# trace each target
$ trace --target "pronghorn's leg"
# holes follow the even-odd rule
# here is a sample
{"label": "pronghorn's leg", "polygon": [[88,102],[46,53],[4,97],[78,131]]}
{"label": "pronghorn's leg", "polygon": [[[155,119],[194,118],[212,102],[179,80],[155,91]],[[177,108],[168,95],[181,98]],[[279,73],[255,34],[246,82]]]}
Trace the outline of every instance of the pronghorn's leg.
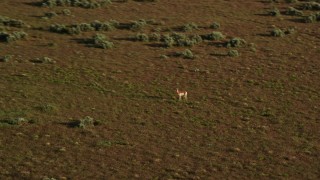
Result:
{"label": "pronghorn's leg", "polygon": [[181,101],[181,95],[179,95],[179,101]]}
{"label": "pronghorn's leg", "polygon": [[185,96],[185,100],[187,100],[187,93],[185,93],[184,98]]}

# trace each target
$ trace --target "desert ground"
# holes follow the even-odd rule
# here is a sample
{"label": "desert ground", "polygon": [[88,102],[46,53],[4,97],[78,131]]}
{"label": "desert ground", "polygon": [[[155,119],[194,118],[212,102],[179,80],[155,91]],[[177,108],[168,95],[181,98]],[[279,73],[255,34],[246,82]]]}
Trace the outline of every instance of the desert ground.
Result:
{"label": "desert ground", "polygon": [[[0,0],[0,179],[33,179],[50,180],[83,179],[258,179],[320,179],[320,5],[318,0],[126,0],[67,1],[60,0]],[[188,92],[188,99],[178,99],[176,88]]]}

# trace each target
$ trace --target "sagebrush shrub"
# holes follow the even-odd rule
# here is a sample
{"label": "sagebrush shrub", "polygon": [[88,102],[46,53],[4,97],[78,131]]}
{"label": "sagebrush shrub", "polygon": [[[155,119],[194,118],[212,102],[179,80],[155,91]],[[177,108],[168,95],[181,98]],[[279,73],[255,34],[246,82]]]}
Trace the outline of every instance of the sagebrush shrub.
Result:
{"label": "sagebrush shrub", "polygon": [[115,27],[112,22],[103,22],[105,23],[95,20],[97,21],[92,22],[91,25],[92,28],[97,31],[109,31],[115,29]]}
{"label": "sagebrush shrub", "polygon": [[94,126],[94,119],[92,117],[88,116],[87,116],[83,118],[78,121],[78,125],[76,125],[80,128],[85,128]]}
{"label": "sagebrush shrub", "polygon": [[173,37],[172,37],[168,34],[167,34],[163,36],[162,40],[164,43],[166,47],[171,47],[175,45],[175,41]]}
{"label": "sagebrush shrub", "polygon": [[175,33],[171,33],[173,34],[163,36],[162,40],[164,43],[166,47],[179,46],[181,47],[185,46],[190,47],[202,42],[202,40],[201,36],[197,35],[186,36],[185,34]]}
{"label": "sagebrush shrub", "polygon": [[53,17],[57,16],[57,13],[53,12],[47,12],[46,14],[45,12],[45,17],[49,18],[53,18]]}
{"label": "sagebrush shrub", "polygon": [[220,24],[216,22],[213,22],[210,26],[211,29],[219,29],[220,28]]}
{"label": "sagebrush shrub", "polygon": [[320,10],[320,3],[315,2],[311,1],[312,2],[308,2],[301,4],[303,5],[300,5],[299,9],[306,10]]}
{"label": "sagebrush shrub", "polygon": [[138,35],[137,33],[134,39],[137,41],[148,42],[149,40],[149,36],[146,34],[142,33],[138,33]]}
{"label": "sagebrush shrub", "polygon": [[293,7],[289,7],[286,12],[287,15],[298,16],[303,16],[303,12]]}
{"label": "sagebrush shrub", "polygon": [[112,1],[110,0],[43,0],[42,2],[42,6],[52,7],[59,6],[71,6],[75,7],[90,8],[96,8],[100,7],[105,6],[108,4],[112,3]]}
{"label": "sagebrush shrub", "polygon": [[312,14],[308,16],[305,16],[303,19],[303,21],[306,23],[313,23],[319,21],[320,21],[320,12]]}
{"label": "sagebrush shrub", "polygon": [[16,31],[14,32],[10,33],[12,34],[5,32],[0,32],[0,41],[6,42],[10,43],[9,42],[15,41],[26,38],[27,37],[27,33],[26,33],[22,31]]}
{"label": "sagebrush shrub", "polygon": [[225,38],[225,36],[220,32],[215,31],[211,33],[210,34],[204,35],[203,34],[202,39],[209,40],[216,40],[214,41],[219,40],[221,40]]}
{"label": "sagebrush shrub", "polygon": [[62,12],[63,15],[70,16],[71,15],[71,11],[68,9],[63,9]]}
{"label": "sagebrush shrub", "polygon": [[181,53],[181,56],[184,58],[189,59],[193,59],[196,57],[192,54],[194,53],[189,49],[187,49]]}
{"label": "sagebrush shrub", "polygon": [[94,46],[99,48],[108,49],[113,48],[114,46],[113,42],[108,41],[105,35],[101,34],[97,34],[92,37]]}
{"label": "sagebrush shrub", "polygon": [[239,56],[239,52],[236,50],[232,50],[228,51],[228,56],[232,57],[236,57]]}
{"label": "sagebrush shrub", "polygon": [[0,25],[6,26],[19,27],[17,28],[25,27],[26,25],[23,21],[9,18],[9,17],[4,16],[0,16]]}
{"label": "sagebrush shrub", "polygon": [[153,33],[149,35],[149,40],[152,41],[160,41],[161,39],[161,35],[157,33]]}
{"label": "sagebrush shrub", "polygon": [[270,15],[273,16],[280,16],[281,14],[279,10],[280,9],[274,8],[268,11],[269,16]]}
{"label": "sagebrush shrub", "polygon": [[147,22],[145,20],[141,19],[142,20],[135,21],[131,24],[130,29],[130,30],[137,31],[142,29],[143,27],[147,25]]}
{"label": "sagebrush shrub", "polygon": [[271,36],[278,37],[284,37],[285,36],[285,32],[284,32],[280,29],[278,28],[276,28],[271,31]]}
{"label": "sagebrush shrub", "polygon": [[182,27],[181,29],[185,32],[194,31],[192,30],[197,30],[198,29],[198,25],[194,23],[191,23],[187,24],[183,26]]}
{"label": "sagebrush shrub", "polygon": [[233,38],[226,43],[226,46],[229,47],[241,47],[246,45],[247,43],[245,40],[237,37],[235,38]]}

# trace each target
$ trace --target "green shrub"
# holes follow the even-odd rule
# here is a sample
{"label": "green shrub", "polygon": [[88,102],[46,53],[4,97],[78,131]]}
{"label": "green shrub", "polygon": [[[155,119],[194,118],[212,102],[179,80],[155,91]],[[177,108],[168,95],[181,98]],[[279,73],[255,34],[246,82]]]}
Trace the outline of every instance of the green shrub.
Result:
{"label": "green shrub", "polygon": [[60,24],[56,24],[52,25],[49,27],[49,31],[58,33],[67,34],[78,34],[82,32],[93,31],[109,31],[114,29],[116,25],[116,22],[114,21],[106,22],[102,22],[95,20],[97,21],[95,21],[91,23],[84,23],[69,25],[68,26]]}
{"label": "green shrub", "polygon": [[149,35],[149,40],[152,41],[160,41],[161,39],[161,35],[157,33],[151,33],[153,34]]}
{"label": "green shrub", "polygon": [[11,60],[13,56],[11,55],[5,55],[5,56],[0,58],[0,62],[7,62]]}
{"label": "green shrub", "polygon": [[54,25],[50,25],[49,30],[49,31],[59,33],[69,33],[68,27],[64,25],[60,24],[52,24]]}
{"label": "green shrub", "polygon": [[320,21],[320,12],[312,14],[308,16],[305,16],[303,19],[303,21],[306,23],[313,23],[319,21]]}
{"label": "green shrub", "polygon": [[166,55],[160,55],[160,58],[163,59],[168,59],[170,58]]}
{"label": "green shrub", "polygon": [[162,40],[164,43],[166,47],[171,47],[175,45],[175,41],[174,38],[167,34],[168,35],[164,35],[162,39]]}
{"label": "green shrub", "polygon": [[148,35],[147,35],[143,33],[140,33],[136,34],[136,35],[134,39],[137,41],[148,42],[149,40],[149,39]]}
{"label": "green shrub", "polygon": [[210,26],[211,29],[219,29],[220,28],[220,24],[216,22],[213,22]]}
{"label": "green shrub", "polygon": [[281,29],[277,28],[273,29],[271,32],[271,36],[278,37],[284,37],[285,35],[285,34]]}
{"label": "green shrub", "polygon": [[114,22],[106,22],[102,23],[102,22],[95,20],[97,21],[92,22],[91,25],[92,28],[97,31],[109,31],[114,29],[115,27],[113,23]]}
{"label": "green shrub", "polygon": [[7,26],[9,26],[21,28],[22,27],[26,27],[26,25],[23,21],[9,18],[9,17],[4,16],[0,16],[0,25]]}
{"label": "green shrub", "polygon": [[74,27],[78,28],[81,32],[93,31],[96,29],[90,25],[92,24],[85,23],[81,23],[74,26]]}
{"label": "green shrub", "polygon": [[24,118],[18,117],[20,118],[13,118],[2,120],[0,120],[0,124],[15,125],[20,125],[29,123],[33,123],[32,122],[31,120],[28,120]]}
{"label": "green shrub", "polygon": [[94,125],[94,119],[92,117],[88,116],[86,116],[86,117],[79,120],[78,123],[77,127],[85,129],[84,128],[95,126]]}
{"label": "green shrub", "polygon": [[306,10],[320,10],[320,4],[316,2],[315,2],[311,1],[313,2],[302,3],[304,4],[300,5],[299,9]]}
{"label": "green shrub", "polygon": [[191,31],[196,30],[198,29],[198,25],[194,23],[190,23],[188,24],[187,24],[183,26],[182,25],[182,29],[181,27],[182,31],[187,32]]}
{"label": "green shrub", "polygon": [[106,5],[112,3],[112,1],[110,0],[43,0],[42,2],[42,6],[52,7],[59,6],[71,6],[75,7],[90,8],[98,8]]}
{"label": "green shrub", "polygon": [[268,11],[269,16],[270,15],[273,16],[280,16],[281,14],[279,10],[280,9],[274,8]]}
{"label": "green shrub", "polygon": [[215,31],[209,34],[205,35],[204,36],[203,34],[202,39],[209,40],[215,40],[215,41],[224,39],[225,37],[221,32],[217,32]]}
{"label": "green shrub", "polygon": [[241,47],[246,45],[248,43],[243,39],[239,38],[235,37],[237,38],[233,38],[225,44],[227,45],[225,46],[230,47]]}
{"label": "green shrub", "polygon": [[184,51],[180,52],[176,52],[175,56],[181,57],[187,59],[193,59],[196,57],[192,54],[194,53],[189,49],[185,49]]}
{"label": "green shrub", "polygon": [[189,49],[187,49],[181,53],[181,56],[186,59],[193,59],[196,57],[192,54],[194,53]]}
{"label": "green shrub", "polygon": [[303,16],[303,12],[294,8],[295,7],[289,7],[286,12],[287,15],[298,16]]}
{"label": "green shrub", "polygon": [[27,33],[26,33],[22,31],[19,32],[18,31],[11,33],[12,34],[5,32],[0,32],[0,41],[5,42],[9,42],[7,43],[14,41],[15,41],[26,38],[27,37]]}
{"label": "green shrub", "polygon": [[101,34],[97,34],[92,37],[94,46],[99,48],[108,49],[113,48],[114,46],[114,44],[112,42],[108,41],[105,35]]}
{"label": "green shrub", "polygon": [[232,50],[228,51],[228,56],[232,57],[236,57],[239,56],[239,52],[236,50]]}
{"label": "green shrub", "polygon": [[46,12],[44,16],[48,18],[52,18],[58,15],[56,14],[58,13],[52,12],[47,12],[47,14]]}
{"label": "green shrub", "polygon": [[288,28],[284,30],[284,33],[287,34],[292,34],[296,32],[296,29],[292,27],[290,28]]}
{"label": "green shrub", "polygon": [[55,61],[48,57],[42,57],[40,58],[36,58],[32,60],[31,61],[31,62],[36,63],[47,63],[51,64],[55,63]]}
{"label": "green shrub", "polygon": [[142,29],[143,27],[147,25],[147,22],[145,20],[141,19],[142,20],[135,21],[131,24],[130,29],[130,30],[137,31]]}
{"label": "green shrub", "polygon": [[63,9],[62,12],[63,15],[70,16],[71,15],[71,11],[68,9]]}
{"label": "green shrub", "polygon": [[174,46],[185,47],[183,46],[190,47],[202,42],[202,40],[201,36],[197,35],[186,36],[185,34],[175,33],[173,33],[169,35],[165,35],[162,39],[166,47],[170,47]]}

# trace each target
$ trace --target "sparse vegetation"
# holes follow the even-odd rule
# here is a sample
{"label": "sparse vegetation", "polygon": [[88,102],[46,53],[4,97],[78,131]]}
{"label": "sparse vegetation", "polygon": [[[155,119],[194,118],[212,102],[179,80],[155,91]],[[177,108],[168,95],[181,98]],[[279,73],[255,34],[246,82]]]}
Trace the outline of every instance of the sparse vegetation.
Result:
{"label": "sparse vegetation", "polygon": [[283,32],[280,28],[276,28],[271,31],[271,36],[278,37],[284,37],[285,36],[285,32]]}
{"label": "sparse vegetation", "polygon": [[197,35],[186,36],[185,34],[175,33],[173,33],[169,35],[168,34],[163,36],[162,40],[164,43],[166,47],[178,46],[182,47],[184,46],[191,47],[202,42],[202,40],[201,36]]}
{"label": "sparse vegetation", "polygon": [[227,45],[225,46],[230,47],[242,47],[246,45],[247,43],[245,40],[237,37],[235,38],[233,38],[225,44]]}
{"label": "sparse vegetation", "polygon": [[149,35],[149,40],[152,41],[160,41],[161,39],[161,35],[157,33],[153,33]]}
{"label": "sparse vegetation", "polygon": [[99,48],[108,49],[113,48],[114,46],[113,42],[108,41],[106,36],[102,34],[97,34],[92,37],[92,41],[94,46]]}
{"label": "sparse vegetation", "polygon": [[[312,0],[287,1],[281,0],[233,1],[229,0],[213,1],[189,1],[159,0],[158,3],[135,0],[112,0],[112,4],[104,8],[86,9],[70,5],[41,7],[42,0],[2,0],[0,4],[0,12],[11,18],[21,19],[27,26],[22,27],[0,24],[0,32],[12,35],[14,31],[28,33],[27,40],[7,43],[7,36],[1,36],[0,49],[1,86],[0,103],[0,179],[204,179],[315,179],[319,177],[319,100],[319,41],[318,11],[313,9],[300,10],[300,5]],[[280,10],[282,16],[274,17],[265,12],[275,7]],[[276,27],[281,30],[284,38],[272,37],[271,32]],[[189,95],[187,101],[178,101],[179,91]],[[45,13],[56,13],[48,20],[40,19]],[[73,11],[70,16],[62,14],[65,8]],[[304,24],[303,19],[309,16],[311,24]],[[197,24],[198,28],[192,29],[191,21]],[[302,13],[294,12],[289,6]],[[113,21],[111,17],[122,22]],[[50,29],[51,24],[57,26]]]}
{"label": "sparse vegetation", "polygon": [[188,59],[194,59],[195,57],[193,53],[190,49],[186,49],[182,52],[177,52],[176,55],[183,58]]}
{"label": "sparse vegetation", "polygon": [[295,7],[289,7],[286,12],[287,15],[298,16],[303,16],[303,12],[294,8]]}
{"label": "sparse vegetation", "polygon": [[0,16],[0,25],[7,26],[17,27],[19,28],[26,27],[26,25],[23,21],[9,18],[9,17],[4,16]]}
{"label": "sparse vegetation", "polygon": [[0,57],[0,62],[9,62],[12,58],[14,56],[10,55],[5,55],[4,57]]}
{"label": "sparse vegetation", "polygon": [[137,31],[141,30],[143,27],[147,25],[147,21],[146,21],[142,19],[141,19],[137,21],[133,21],[135,22],[131,23],[130,28],[130,30]]}
{"label": "sparse vegetation", "polygon": [[0,125],[6,124],[9,125],[21,125],[30,123],[34,123],[33,122],[32,120],[28,120],[24,118],[20,117],[16,118],[9,118],[2,120],[0,120]]}
{"label": "sparse vegetation", "polygon": [[149,36],[143,33],[140,33],[136,34],[136,35],[134,39],[137,41],[148,42],[149,40]]}
{"label": "sparse vegetation", "polygon": [[304,22],[307,23],[314,23],[318,21],[320,21],[320,12],[316,12],[318,13],[314,13],[308,16],[305,16],[303,19]]}
{"label": "sparse vegetation", "polygon": [[63,15],[70,16],[71,15],[71,11],[68,9],[63,9],[62,12]]}
{"label": "sparse vegetation", "polygon": [[110,0],[43,0],[42,2],[42,6],[50,7],[61,6],[71,6],[76,7],[89,8],[94,9],[92,8],[97,8],[105,6],[112,3],[112,1]]}
{"label": "sparse vegetation", "polygon": [[307,2],[300,5],[299,8],[299,9],[304,10],[320,10],[320,3],[315,2],[311,1],[312,2]]}
{"label": "sparse vegetation", "polygon": [[273,16],[280,16],[281,14],[279,10],[280,9],[274,8],[268,11],[269,16],[270,15]]}
{"label": "sparse vegetation", "polygon": [[80,34],[81,32],[96,31],[110,31],[116,28],[114,27],[117,25],[115,21],[105,22],[101,22],[97,20],[91,23],[83,23],[70,25],[56,24],[51,25],[49,28],[50,31],[53,32],[64,34]]}
{"label": "sparse vegetation", "polygon": [[77,127],[85,129],[86,128],[92,127],[94,126],[94,122],[95,122],[93,118],[89,116],[87,116],[83,118],[78,121]]}
{"label": "sparse vegetation", "polygon": [[206,35],[201,36],[202,38],[203,39],[208,40],[212,40],[216,41],[224,39],[226,37],[220,32],[215,31],[211,33]]}
{"label": "sparse vegetation", "polygon": [[198,25],[194,23],[191,23],[187,24],[183,26],[182,27],[181,29],[185,32],[189,32],[195,30],[196,30],[198,29]]}
{"label": "sparse vegetation", "polygon": [[236,50],[229,50],[228,52],[228,56],[233,57],[235,57],[239,56],[239,52]]}
{"label": "sparse vegetation", "polygon": [[55,63],[55,61],[48,57],[43,57],[39,58],[36,58],[31,60],[31,62],[36,63],[47,63],[51,64]]}
{"label": "sparse vegetation", "polygon": [[211,29],[219,29],[220,27],[220,23],[216,22],[213,22],[210,26]]}
{"label": "sparse vegetation", "polygon": [[22,39],[25,39],[27,37],[27,33],[26,33],[22,31],[17,31],[10,33],[4,32],[0,32],[0,43],[1,41],[4,42],[9,42],[7,43],[15,41]]}

